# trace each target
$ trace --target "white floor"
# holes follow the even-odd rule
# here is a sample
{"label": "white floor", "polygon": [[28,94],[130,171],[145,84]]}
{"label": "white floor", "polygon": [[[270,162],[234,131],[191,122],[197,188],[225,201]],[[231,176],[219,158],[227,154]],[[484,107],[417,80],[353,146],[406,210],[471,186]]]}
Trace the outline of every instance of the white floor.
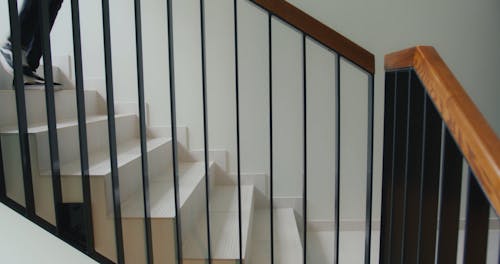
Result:
{"label": "white floor", "polygon": [[[333,260],[335,254],[334,247],[334,238],[335,232],[312,232],[308,234],[308,263],[321,264],[334,263]],[[365,231],[340,231],[339,263],[346,263],[351,264],[360,263],[364,263],[364,255]],[[500,230],[490,230],[488,244],[488,249],[487,264],[495,264],[499,263],[500,237]],[[372,231],[371,258],[371,263],[378,263],[379,253],[379,231]],[[460,230],[459,235],[457,258],[457,263],[462,263],[463,251],[463,242],[464,232]]]}
{"label": "white floor", "polygon": [[95,264],[96,262],[58,238],[50,234],[4,205],[0,203],[0,249],[1,263],[29,264],[38,263],[65,264],[70,262],[76,264]]}

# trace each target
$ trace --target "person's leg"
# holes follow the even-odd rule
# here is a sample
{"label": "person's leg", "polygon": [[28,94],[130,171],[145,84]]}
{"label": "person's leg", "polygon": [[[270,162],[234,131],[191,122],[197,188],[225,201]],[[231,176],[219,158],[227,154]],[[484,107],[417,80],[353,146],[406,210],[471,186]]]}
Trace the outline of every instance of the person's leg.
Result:
{"label": "person's leg", "polygon": [[[27,66],[28,64],[26,59],[27,51],[31,48],[31,44],[33,40],[33,35],[35,31],[38,24],[38,0],[25,0],[23,4],[19,15],[20,25],[21,40],[22,56],[22,60],[23,66]],[[13,62],[13,58],[11,40],[12,42],[10,35],[7,42],[3,44],[0,50],[2,57],[2,66],[8,70],[8,72],[12,72]]]}
{"label": "person's leg", "polygon": [[38,5],[40,0],[25,0],[21,9],[19,16],[21,28],[21,46],[24,51],[28,51],[31,47],[31,44],[33,40],[34,32],[38,30],[39,20],[39,16]]}
{"label": "person's leg", "polygon": [[[33,37],[30,49],[28,51],[27,57],[27,61],[31,71],[35,71],[39,66],[40,60],[42,56],[42,47],[40,31],[39,27],[37,26],[34,32],[34,37]],[[50,30],[51,30],[56,19],[58,11],[60,10],[63,0],[52,0],[49,4],[49,20]],[[41,0],[39,0],[32,0],[37,2]],[[37,21],[37,25],[41,22]]]}

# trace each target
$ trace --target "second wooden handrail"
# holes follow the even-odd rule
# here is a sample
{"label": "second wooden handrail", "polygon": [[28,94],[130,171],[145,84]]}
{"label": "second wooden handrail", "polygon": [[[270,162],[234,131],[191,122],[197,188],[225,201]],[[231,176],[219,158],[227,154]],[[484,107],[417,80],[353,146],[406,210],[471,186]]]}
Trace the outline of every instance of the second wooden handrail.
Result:
{"label": "second wooden handrail", "polygon": [[374,55],[329,27],[314,18],[291,4],[283,0],[250,0],[275,16],[279,18],[293,26],[327,47],[335,51],[342,56],[358,65],[369,73],[374,74],[375,70],[375,62]]}
{"label": "second wooden handrail", "polygon": [[493,207],[495,208],[497,215],[500,215],[500,140],[476,106],[434,48],[429,46],[419,46],[389,54],[385,56],[385,69],[390,71],[407,68],[413,68],[418,75],[439,112],[465,157]]}

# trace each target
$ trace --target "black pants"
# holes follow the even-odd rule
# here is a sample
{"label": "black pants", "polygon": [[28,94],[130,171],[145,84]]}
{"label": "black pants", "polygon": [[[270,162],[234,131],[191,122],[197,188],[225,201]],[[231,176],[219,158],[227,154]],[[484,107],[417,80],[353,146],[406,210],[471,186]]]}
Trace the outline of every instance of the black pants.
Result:
{"label": "black pants", "polygon": [[[40,15],[39,7],[41,0],[25,0],[20,13],[21,35],[21,46],[27,53],[27,62],[31,70],[34,71],[39,67],[40,60],[42,56],[42,47],[40,27],[41,23],[39,13]],[[49,18],[50,28],[51,30],[58,12],[62,4],[63,0],[47,0],[49,3]]]}

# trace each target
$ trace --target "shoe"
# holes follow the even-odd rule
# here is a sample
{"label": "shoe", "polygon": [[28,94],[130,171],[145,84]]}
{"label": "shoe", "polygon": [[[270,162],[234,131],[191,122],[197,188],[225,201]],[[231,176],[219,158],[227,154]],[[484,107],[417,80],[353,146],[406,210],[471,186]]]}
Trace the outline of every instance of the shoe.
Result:
{"label": "shoe", "polygon": [[[26,66],[23,66],[23,72],[25,85],[41,85],[45,84],[45,79],[37,74],[35,73],[37,72],[32,71],[30,67]],[[53,85],[57,85],[58,86],[62,84],[55,82],[54,82],[53,81]]]}

